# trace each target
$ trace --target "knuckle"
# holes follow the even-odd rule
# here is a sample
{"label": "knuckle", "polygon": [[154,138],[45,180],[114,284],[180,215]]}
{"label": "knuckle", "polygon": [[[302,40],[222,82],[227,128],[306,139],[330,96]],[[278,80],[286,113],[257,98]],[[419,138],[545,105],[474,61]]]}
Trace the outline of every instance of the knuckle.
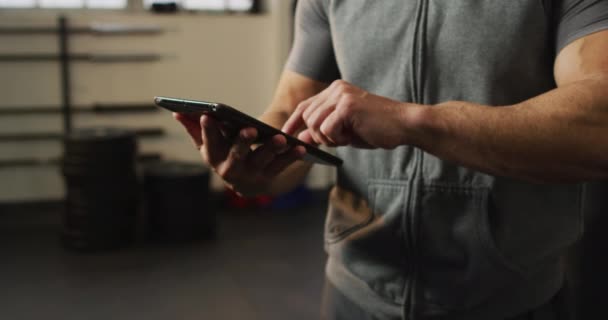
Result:
{"label": "knuckle", "polygon": [[305,102],[306,101],[303,101],[299,102],[296,106],[296,107],[294,111],[296,111],[296,112],[301,110],[302,109]]}
{"label": "knuckle", "polygon": [[315,115],[311,112],[305,116],[304,120],[308,127],[309,127],[314,123]]}
{"label": "knuckle", "polygon": [[301,112],[302,110],[306,108],[306,107],[310,102],[310,98],[305,100],[304,100],[298,103],[296,108],[296,112],[297,111]]}
{"label": "knuckle", "polygon": [[315,116],[311,118],[311,126],[314,128],[319,128],[323,123],[324,119],[319,115],[315,115]]}
{"label": "knuckle", "polygon": [[327,123],[325,123],[321,125],[320,129],[319,129],[322,134],[326,136],[331,136],[333,132],[332,127]]}
{"label": "knuckle", "polygon": [[223,175],[220,175],[220,176],[225,182],[230,183],[234,185],[238,185],[241,184],[241,183],[238,178],[240,178],[238,176],[234,174],[232,169],[224,169]]}
{"label": "knuckle", "polygon": [[339,94],[344,94],[348,92],[349,92],[350,86],[351,85],[347,82],[343,80],[336,80],[336,84],[335,87]]}
{"label": "knuckle", "polygon": [[314,122],[313,122],[311,117],[307,117],[304,119],[304,123],[305,123],[307,128],[309,128],[314,129],[314,125],[313,127]]}
{"label": "knuckle", "polygon": [[343,104],[347,105],[351,105],[354,104],[355,100],[356,100],[354,95],[350,93],[346,93],[342,98],[343,102]]}
{"label": "knuckle", "polygon": [[353,112],[355,107],[355,100],[353,96],[351,95],[344,95],[346,96],[342,97],[340,102],[337,107],[339,114],[349,114]]}
{"label": "knuckle", "polygon": [[333,85],[337,87],[341,87],[345,85],[346,83],[347,85],[347,82],[341,79],[339,79],[334,81],[333,80],[332,85]]}
{"label": "knuckle", "polygon": [[219,166],[215,167],[215,171],[219,176],[225,180],[227,180],[230,170],[229,166],[225,165],[226,166]]}
{"label": "knuckle", "polygon": [[302,112],[302,117],[305,119],[309,118],[311,114],[314,109],[314,107],[311,103],[311,106],[307,108],[307,109]]}

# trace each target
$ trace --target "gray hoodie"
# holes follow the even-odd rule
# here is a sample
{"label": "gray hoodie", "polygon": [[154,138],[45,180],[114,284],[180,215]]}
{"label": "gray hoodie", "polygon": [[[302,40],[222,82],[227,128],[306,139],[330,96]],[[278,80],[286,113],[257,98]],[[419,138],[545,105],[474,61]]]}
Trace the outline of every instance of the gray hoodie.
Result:
{"label": "gray hoodie", "polygon": [[[366,150],[347,147],[338,148],[337,153],[345,162],[338,172],[337,184],[331,193],[325,231],[326,249],[328,253],[327,279],[347,298],[373,318],[436,319],[505,319],[537,307],[550,299],[562,285],[563,271],[559,260],[565,250],[581,236],[580,185],[541,185],[493,176],[447,162],[413,147],[403,146],[392,150]],[[461,100],[494,106],[514,104],[555,88],[552,70],[555,52],[576,38],[608,27],[608,1],[474,0],[299,0],[296,22],[296,37],[287,68],[315,79],[325,81],[341,78],[372,93],[398,100],[432,105],[449,100]]]}

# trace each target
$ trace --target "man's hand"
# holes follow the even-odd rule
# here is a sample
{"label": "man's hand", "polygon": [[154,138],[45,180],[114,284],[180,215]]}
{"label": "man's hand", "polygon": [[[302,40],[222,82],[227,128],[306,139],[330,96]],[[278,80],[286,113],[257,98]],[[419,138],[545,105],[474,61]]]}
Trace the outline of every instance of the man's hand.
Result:
{"label": "man's hand", "polygon": [[300,129],[305,129],[297,135],[299,139],[312,144],[322,144],[330,146],[339,146],[350,145],[361,148],[378,148],[391,149],[403,144],[410,143],[406,130],[407,126],[405,120],[413,117],[404,117],[404,113],[414,111],[415,105],[400,102],[372,94],[360,88],[341,80],[336,80],[329,87],[318,94],[300,103],[283,127],[284,132],[293,135]]}
{"label": "man's hand", "polygon": [[185,115],[174,113],[174,117],[184,126],[192,138],[203,159],[226,183],[229,187],[242,195],[254,195],[267,193],[271,180],[293,163],[301,158],[306,152],[304,147],[300,146],[293,148],[288,147],[285,137],[277,135],[258,147],[254,148],[253,143],[257,136],[256,128],[244,128],[234,137],[230,137],[222,131],[220,124],[209,116],[203,116],[199,119],[192,118]]}

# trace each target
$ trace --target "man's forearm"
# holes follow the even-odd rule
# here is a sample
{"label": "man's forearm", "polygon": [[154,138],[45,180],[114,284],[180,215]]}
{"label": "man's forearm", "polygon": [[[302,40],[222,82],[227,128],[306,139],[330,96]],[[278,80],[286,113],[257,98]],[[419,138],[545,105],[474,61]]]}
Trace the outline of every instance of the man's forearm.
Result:
{"label": "man's forearm", "polygon": [[416,113],[416,120],[408,119],[403,123],[415,123],[414,137],[408,137],[420,148],[443,159],[492,174],[542,182],[572,182],[608,176],[608,79],[602,80],[584,80],[564,86],[516,105],[501,107],[490,107],[465,102],[453,101],[430,107],[423,107]]}

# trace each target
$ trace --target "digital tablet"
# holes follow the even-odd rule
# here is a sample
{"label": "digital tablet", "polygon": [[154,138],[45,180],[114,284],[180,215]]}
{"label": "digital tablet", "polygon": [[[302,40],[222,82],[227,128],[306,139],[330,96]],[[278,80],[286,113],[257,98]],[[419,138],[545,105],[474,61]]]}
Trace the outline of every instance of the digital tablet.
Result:
{"label": "digital tablet", "polygon": [[252,127],[257,129],[258,135],[256,142],[262,143],[277,134],[283,135],[286,139],[289,146],[299,145],[304,146],[307,152],[302,160],[328,165],[339,166],[343,163],[341,159],[316,147],[302,141],[258,120],[230,106],[220,103],[180,99],[165,97],[155,97],[154,101],[156,105],[174,112],[182,114],[192,114],[198,116],[205,114],[210,116],[221,122],[224,126],[235,130],[239,130],[246,127]]}

